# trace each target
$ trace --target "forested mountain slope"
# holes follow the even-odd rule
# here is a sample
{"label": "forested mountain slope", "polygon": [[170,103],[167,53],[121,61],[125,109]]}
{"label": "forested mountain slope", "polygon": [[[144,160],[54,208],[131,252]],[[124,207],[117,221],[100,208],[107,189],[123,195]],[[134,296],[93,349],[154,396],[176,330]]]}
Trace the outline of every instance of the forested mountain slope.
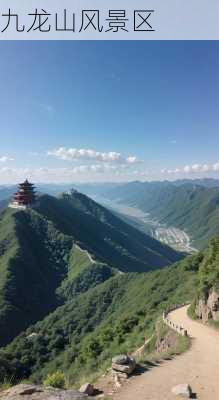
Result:
{"label": "forested mountain slope", "polygon": [[143,343],[145,336],[150,337],[153,332],[157,318],[161,315],[162,311],[172,305],[192,299],[195,292],[197,272],[202,255],[195,255],[167,268],[146,273],[137,273],[117,274],[77,297],[69,297],[65,305],[58,308],[42,321],[31,327],[14,340],[0,355],[0,369],[3,376],[12,376],[17,379],[28,377],[35,381],[41,381],[47,374],[61,369],[66,375],[71,384],[86,381],[91,376],[107,368],[113,355],[123,352],[130,352]]}
{"label": "forested mountain slope", "polygon": [[8,206],[9,200],[5,199],[7,200],[0,200],[0,212],[6,208]]}
{"label": "forested mountain slope", "polygon": [[67,256],[72,246],[72,239],[58,232],[51,223],[46,221],[43,217],[32,212],[17,212],[7,209],[7,211],[3,212],[0,219],[0,343],[2,344],[7,342],[31,323],[36,321],[44,316],[49,312],[57,307],[60,303],[55,293],[55,289],[59,286],[67,271]]}
{"label": "forested mountain slope", "polygon": [[[7,209],[1,213],[0,218],[0,345],[7,343],[22,330],[42,318],[58,306],[64,304],[67,298],[83,292],[110,277],[118,270],[125,272],[132,271],[146,271],[165,266],[183,257],[178,253],[134,229],[85,196],[77,193],[70,195],[64,195],[59,199],[49,196],[41,196],[36,208],[24,211]],[[87,258],[83,249],[88,250],[91,255]]]}
{"label": "forested mountain slope", "polygon": [[124,272],[140,272],[159,267],[165,266],[180,258],[182,256],[175,251],[146,235],[122,221],[109,211],[86,196],[74,191],[71,195],[65,194],[58,199],[50,196],[42,196],[39,206],[36,210],[42,215],[54,223],[56,227],[64,233],[73,236],[75,241],[82,244],[83,247],[100,260],[118,268]]}
{"label": "forested mountain slope", "polygon": [[[13,328],[12,319],[13,311],[20,311],[17,317],[21,318],[33,307],[39,320],[20,334],[6,347],[0,351],[0,380],[9,379],[15,381],[26,378],[39,382],[49,373],[59,370],[64,371],[68,380],[72,384],[83,381],[107,368],[113,355],[123,352],[130,352],[143,343],[145,336],[150,337],[154,330],[157,319],[165,309],[174,304],[192,300],[195,296],[203,266],[208,265],[209,255],[212,255],[212,242],[206,251],[186,258],[168,267],[154,270],[155,265],[151,265],[151,272],[148,264],[144,263],[145,253],[144,243],[147,237],[121,221],[107,210],[80,193],[74,192],[58,199],[43,195],[35,209],[23,212],[8,210],[2,214],[2,223],[8,228],[1,231],[1,283],[1,306],[5,307],[5,314],[7,318],[8,305],[12,310],[8,318]],[[105,236],[113,241],[115,249],[110,253],[107,246],[102,250]],[[139,273],[129,269],[129,258],[136,260],[137,271],[146,271]],[[47,315],[43,316],[45,310],[38,307],[46,302],[48,306]],[[169,249],[164,246],[160,248],[159,261],[163,252]],[[117,254],[118,263],[112,264]],[[29,288],[25,293],[24,282]],[[171,253],[173,257],[178,257],[178,253]],[[130,234],[133,238],[133,242],[128,238]],[[49,264],[43,261],[45,256]],[[138,247],[134,241],[138,239]],[[23,252],[27,245],[28,251]],[[128,240],[123,242],[123,236]],[[10,297],[5,296],[6,291]],[[24,297],[19,297],[22,292]]]}

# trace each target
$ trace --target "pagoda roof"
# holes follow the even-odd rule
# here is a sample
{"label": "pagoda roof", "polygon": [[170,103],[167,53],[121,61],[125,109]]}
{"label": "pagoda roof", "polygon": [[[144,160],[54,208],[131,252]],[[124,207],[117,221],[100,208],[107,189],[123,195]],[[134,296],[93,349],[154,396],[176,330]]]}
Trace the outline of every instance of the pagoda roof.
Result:
{"label": "pagoda roof", "polygon": [[34,184],[33,184],[26,179],[24,182],[20,183],[19,182],[19,186],[34,186]]}

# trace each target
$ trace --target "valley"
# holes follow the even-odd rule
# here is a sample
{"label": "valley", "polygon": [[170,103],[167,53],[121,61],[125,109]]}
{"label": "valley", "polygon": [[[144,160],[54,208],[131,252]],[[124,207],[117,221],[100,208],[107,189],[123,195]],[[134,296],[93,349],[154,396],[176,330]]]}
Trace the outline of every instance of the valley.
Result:
{"label": "valley", "polygon": [[156,239],[170,246],[179,251],[184,251],[189,253],[198,252],[196,251],[198,250],[191,246],[191,243],[189,235],[184,231],[181,230],[177,228],[171,227],[168,228],[164,226],[161,225],[163,224],[158,224],[158,227],[154,229],[156,230],[151,229],[151,236]]}
{"label": "valley", "polygon": [[156,219],[150,216],[150,214],[143,211],[134,206],[130,206],[126,205],[120,203],[115,200],[108,200],[107,198],[98,196],[92,196],[96,201],[108,208],[119,213],[120,218],[125,218],[128,222],[157,240],[173,248],[178,251],[189,253],[197,252],[196,248],[192,246],[190,237],[187,232],[175,227],[169,226],[163,223],[159,223]]}
{"label": "valley", "polygon": [[[139,209],[148,215],[152,221],[159,221],[165,227],[174,227],[183,231],[192,238],[192,247],[202,250],[206,247],[210,238],[215,237],[219,234],[219,186],[209,187],[203,186],[194,181],[186,182],[171,182],[167,181],[145,182],[136,181],[122,184],[113,188],[104,188],[100,196],[112,201],[124,205],[130,206]],[[93,195],[97,195],[101,192],[94,192]]]}

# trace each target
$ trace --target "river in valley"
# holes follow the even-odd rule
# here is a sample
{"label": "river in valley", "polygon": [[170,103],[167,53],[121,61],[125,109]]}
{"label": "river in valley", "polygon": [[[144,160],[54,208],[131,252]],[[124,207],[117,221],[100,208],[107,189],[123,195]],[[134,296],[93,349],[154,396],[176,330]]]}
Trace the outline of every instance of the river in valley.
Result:
{"label": "river in valley", "polygon": [[98,196],[93,196],[93,199],[107,208],[119,214],[119,216],[139,229],[148,234],[154,238],[172,247],[177,250],[189,253],[193,253],[197,251],[194,247],[192,247],[190,238],[188,234],[184,231],[178,228],[159,223],[156,219],[152,218],[149,213],[146,213],[139,209],[133,206],[129,206]]}

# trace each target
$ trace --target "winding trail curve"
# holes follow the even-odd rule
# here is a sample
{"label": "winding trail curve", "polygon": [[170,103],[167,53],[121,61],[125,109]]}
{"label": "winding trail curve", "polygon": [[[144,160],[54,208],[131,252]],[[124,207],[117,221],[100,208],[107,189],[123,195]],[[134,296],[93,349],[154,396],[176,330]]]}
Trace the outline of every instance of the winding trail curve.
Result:
{"label": "winding trail curve", "polygon": [[127,385],[123,386],[120,391],[113,396],[113,400],[172,400],[176,398],[171,392],[172,386],[182,383],[189,383],[193,391],[199,400],[219,400],[219,332],[200,323],[192,320],[187,315],[187,305],[170,313],[169,316],[172,321],[188,330],[188,334],[192,339],[192,346],[188,351],[172,360],[163,362],[158,366],[152,368],[139,376],[131,378]]}

